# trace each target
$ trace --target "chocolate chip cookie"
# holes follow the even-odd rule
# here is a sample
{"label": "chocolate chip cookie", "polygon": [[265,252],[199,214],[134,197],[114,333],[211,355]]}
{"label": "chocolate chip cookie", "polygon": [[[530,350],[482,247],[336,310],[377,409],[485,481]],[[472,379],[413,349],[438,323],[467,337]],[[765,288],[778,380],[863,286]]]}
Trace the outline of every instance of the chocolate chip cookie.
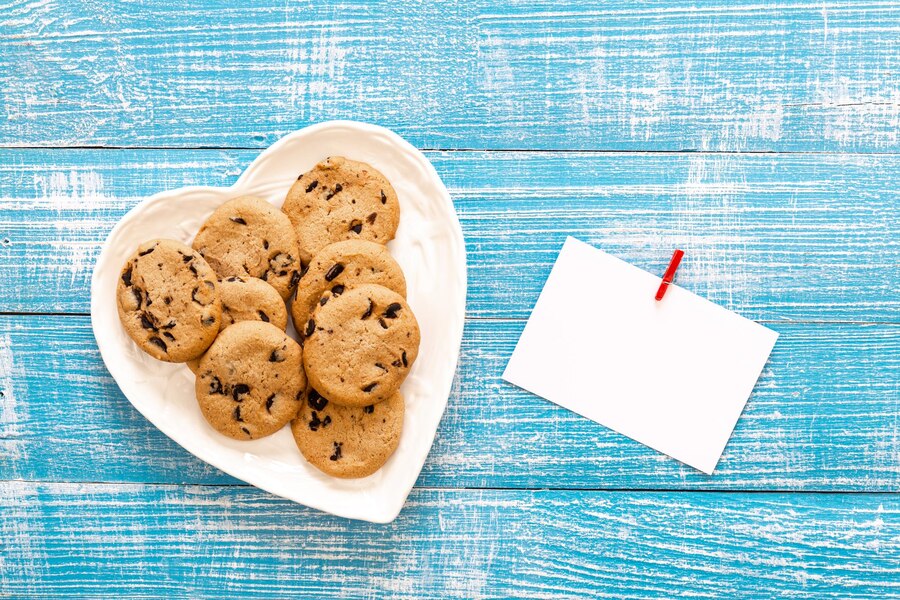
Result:
{"label": "chocolate chip cookie", "polygon": [[420,335],[416,318],[403,297],[397,293],[379,285],[365,284],[348,290],[317,308],[299,333],[305,338],[304,353],[304,364],[311,386],[331,401],[341,405],[362,407],[385,400],[396,392],[406,377],[418,354]]}
{"label": "chocolate chip cookie", "polygon": [[243,196],[226,202],[213,212],[202,226],[194,239],[193,246],[206,260],[220,277],[245,276],[260,278],[276,289],[282,298],[287,298],[299,279],[300,263],[299,253],[293,227],[284,214],[264,200],[250,196]]}
{"label": "chocolate chip cookie", "polygon": [[195,385],[196,396],[203,415],[213,428],[225,435],[238,440],[257,439],[274,433],[297,415],[306,382],[302,366],[302,351],[299,345],[276,326],[261,321],[242,321],[228,327],[222,331],[201,361]]}
{"label": "chocolate chip cookie", "polygon": [[269,322],[284,331],[287,324],[287,313],[284,302],[276,290],[264,281],[258,278],[233,276],[224,279],[219,282],[223,313],[222,318],[222,329],[239,321],[258,321]]}
{"label": "chocolate chip cookie", "polygon": [[400,266],[383,245],[361,240],[348,240],[328,245],[318,252],[309,265],[306,273],[299,282],[296,295],[291,305],[291,310],[295,325],[299,331],[305,325],[317,304],[325,305],[332,297],[342,294],[348,287],[368,283],[378,284],[393,290],[405,298],[406,292],[406,281]]}
{"label": "chocolate chip cookie", "polygon": [[160,239],[147,242],[139,246],[123,267],[117,286],[117,304],[119,316],[127,333],[143,351],[160,360],[170,362],[183,362],[200,356],[215,339],[220,327],[222,306],[214,272],[203,258],[189,247],[177,241]]}
{"label": "chocolate chip cookie", "polygon": [[402,429],[405,409],[403,397],[397,391],[385,401],[363,407],[351,407],[339,406],[329,401],[313,389],[308,387],[298,416],[290,425],[296,443],[301,452],[310,463],[328,475],[343,478],[356,478],[368,476],[378,470],[388,459],[398,446]]}
{"label": "chocolate chip cookie", "polygon": [[[276,290],[271,286],[260,279],[248,277],[244,278],[234,276],[219,281],[218,286],[222,302],[222,314],[220,330],[240,321],[257,321],[270,322],[281,330],[285,330],[287,323],[287,313],[284,302]],[[200,357],[187,361],[187,365],[195,374],[200,362]]]}
{"label": "chocolate chip cookie", "polygon": [[382,174],[370,165],[340,157],[329,157],[308,172],[300,175],[288,193],[282,209],[294,226],[303,263],[308,264],[319,251],[327,245],[341,240],[360,239],[385,244],[394,237],[399,222],[400,208],[397,196],[392,186]]}

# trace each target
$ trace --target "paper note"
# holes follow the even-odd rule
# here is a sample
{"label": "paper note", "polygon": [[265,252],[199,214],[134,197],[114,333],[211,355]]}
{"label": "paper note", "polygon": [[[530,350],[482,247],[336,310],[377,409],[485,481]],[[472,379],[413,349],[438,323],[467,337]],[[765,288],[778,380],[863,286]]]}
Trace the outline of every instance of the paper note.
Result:
{"label": "paper note", "polygon": [[[661,302],[654,299],[661,279],[589,245],[570,237],[565,243],[524,330],[502,378],[711,475],[779,334],[672,284]],[[689,251],[682,264],[690,261]]]}

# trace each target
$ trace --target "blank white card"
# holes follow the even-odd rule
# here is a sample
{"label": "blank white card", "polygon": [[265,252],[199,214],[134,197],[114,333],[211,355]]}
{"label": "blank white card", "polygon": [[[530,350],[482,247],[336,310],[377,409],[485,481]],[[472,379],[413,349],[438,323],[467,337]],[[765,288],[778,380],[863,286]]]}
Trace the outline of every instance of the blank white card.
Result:
{"label": "blank white card", "polygon": [[777,333],[672,284],[661,302],[654,299],[661,279],[570,236],[565,243],[506,368],[502,378],[711,475],[777,339]]}

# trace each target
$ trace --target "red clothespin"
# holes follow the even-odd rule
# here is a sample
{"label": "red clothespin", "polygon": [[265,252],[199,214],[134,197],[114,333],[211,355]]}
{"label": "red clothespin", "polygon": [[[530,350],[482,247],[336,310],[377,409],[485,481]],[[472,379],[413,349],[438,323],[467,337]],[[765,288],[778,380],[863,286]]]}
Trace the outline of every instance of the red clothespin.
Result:
{"label": "red clothespin", "polygon": [[670,284],[673,280],[677,269],[684,254],[683,250],[676,249],[665,272],[657,292],[655,298],[658,301],[662,300]]}

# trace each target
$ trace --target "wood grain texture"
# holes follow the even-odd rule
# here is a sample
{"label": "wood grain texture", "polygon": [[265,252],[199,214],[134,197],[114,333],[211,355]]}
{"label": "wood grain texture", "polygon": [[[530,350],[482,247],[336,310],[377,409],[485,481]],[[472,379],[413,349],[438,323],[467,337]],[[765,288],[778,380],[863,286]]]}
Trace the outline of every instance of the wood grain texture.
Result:
{"label": "wood grain texture", "polygon": [[497,149],[856,151],[896,152],[900,146],[900,53],[896,52],[900,2],[882,1],[760,3],[721,1],[690,5],[674,0],[608,3],[580,2],[401,1],[289,2],[266,0],[232,9],[212,0],[174,0],[167,3],[9,0],[0,15],[0,89],[4,89],[0,146],[77,146],[264,147],[293,129],[331,118],[352,118],[390,126],[419,147]]}
{"label": "wood grain texture", "polygon": [[[528,153],[493,152],[433,152],[427,154],[450,189],[463,226],[470,266],[467,311],[471,317],[527,319],[566,235],[575,235],[651,272],[662,273],[675,246],[687,251],[678,275],[678,284],[755,320],[897,322],[900,306],[896,275],[900,262],[900,155],[796,155]],[[159,191],[192,184],[230,185],[258,153],[253,151],[63,150],[1,150],[0,155],[0,281],[0,312],[88,312],[90,274],[101,244],[117,220],[140,199]]]}
{"label": "wood grain texture", "polygon": [[[437,487],[545,488],[899,491],[900,487],[900,437],[897,430],[900,411],[900,325],[778,325],[781,336],[714,475],[710,477],[499,379],[524,325],[519,321],[475,321],[467,323],[456,383],[418,485]],[[235,480],[189,455],[159,432],[129,404],[102,365],[87,317],[0,316],[0,480],[151,482],[173,484],[233,484]]]}
{"label": "wood grain texture", "polygon": [[80,595],[176,598],[289,596],[391,598],[627,598],[693,596],[728,598],[893,598],[900,594],[900,502],[896,495],[641,493],[480,490],[415,490],[397,521],[387,526],[344,521],[280,500],[253,488],[0,482],[0,594],[67,598]]}

